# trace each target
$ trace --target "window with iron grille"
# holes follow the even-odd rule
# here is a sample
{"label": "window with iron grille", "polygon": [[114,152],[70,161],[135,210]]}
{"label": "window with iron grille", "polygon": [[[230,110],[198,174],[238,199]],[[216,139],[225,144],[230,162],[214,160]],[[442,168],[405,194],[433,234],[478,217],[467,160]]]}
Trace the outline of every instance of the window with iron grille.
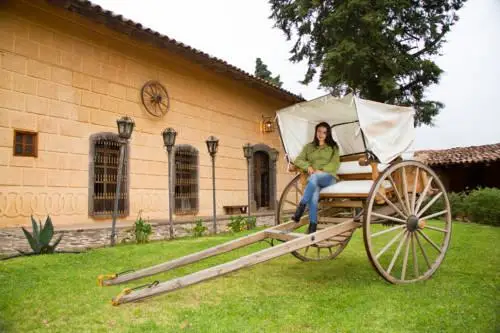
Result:
{"label": "window with iron grille", "polygon": [[199,194],[198,159],[198,150],[192,146],[188,145],[177,145],[175,148],[175,152],[174,156],[175,160],[175,175],[174,210],[175,214],[179,215],[186,214],[195,214],[198,212],[199,204]]}
{"label": "window with iron grille", "polygon": [[[117,134],[111,133],[99,133],[90,137],[89,193],[89,215],[96,217],[111,217],[113,212],[116,192],[119,162],[119,155],[120,139]],[[128,215],[129,211],[128,178],[128,144],[126,144],[122,177],[118,206],[118,211],[117,215],[122,217]]]}
{"label": "window with iron grille", "polygon": [[14,130],[14,145],[13,143],[14,153],[13,151],[14,156],[26,156],[37,157],[38,140],[37,133],[35,132],[18,130]]}

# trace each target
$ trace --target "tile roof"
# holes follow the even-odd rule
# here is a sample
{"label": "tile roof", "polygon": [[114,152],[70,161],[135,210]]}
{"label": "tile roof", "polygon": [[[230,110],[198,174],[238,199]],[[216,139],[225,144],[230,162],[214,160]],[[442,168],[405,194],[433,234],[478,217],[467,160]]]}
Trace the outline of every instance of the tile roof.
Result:
{"label": "tile roof", "polygon": [[241,81],[251,87],[272,95],[292,103],[305,102],[304,98],[244,71],[230,64],[223,60],[210,55],[145,27],[141,24],[125,18],[123,16],[104,9],[98,5],[86,0],[46,0],[47,3],[57,6],[91,19],[97,23],[104,24],[109,28],[125,34],[134,39],[149,43],[155,46],[180,55],[215,72],[225,74],[236,80]]}
{"label": "tile roof", "polygon": [[496,161],[500,160],[500,143],[466,147],[459,147],[441,150],[421,150],[414,153],[415,158],[431,166],[455,164],[482,163]]}

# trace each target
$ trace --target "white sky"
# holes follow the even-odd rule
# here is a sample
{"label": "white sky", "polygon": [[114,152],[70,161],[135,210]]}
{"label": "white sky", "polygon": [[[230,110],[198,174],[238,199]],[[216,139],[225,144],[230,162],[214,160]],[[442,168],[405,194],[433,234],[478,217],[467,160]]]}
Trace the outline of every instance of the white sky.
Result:
{"label": "white sky", "polygon": [[[273,21],[269,19],[270,7],[267,0],[213,0],[209,1],[147,0],[91,0],[96,4],[170,37],[228,62],[233,65],[253,74],[257,57],[261,57],[275,77],[279,73],[285,89],[310,99],[326,94],[318,88],[317,79],[307,86],[300,85],[306,70],[306,64],[292,64],[289,60],[292,41],[287,42],[283,33],[273,26]],[[430,128],[426,126],[418,129],[413,149],[447,148],[500,142],[500,108],[496,102],[500,92],[500,0],[469,0],[459,13],[460,19],[447,36],[448,41],[441,50],[442,56],[435,60],[444,71],[440,84],[428,89],[428,97],[445,103],[445,107],[435,120],[436,127]]]}

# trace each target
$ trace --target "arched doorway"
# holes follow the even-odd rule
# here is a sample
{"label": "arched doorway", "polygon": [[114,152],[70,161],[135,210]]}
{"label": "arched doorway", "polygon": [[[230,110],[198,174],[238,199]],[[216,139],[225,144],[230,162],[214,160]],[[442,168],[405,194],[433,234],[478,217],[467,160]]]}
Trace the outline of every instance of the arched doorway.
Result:
{"label": "arched doorway", "polygon": [[272,148],[264,144],[256,144],[252,146],[253,153],[249,165],[250,184],[249,195],[251,202],[251,211],[274,210],[276,206],[276,160],[277,154],[271,154]]}
{"label": "arched doorway", "polygon": [[253,172],[254,170],[253,178],[254,198],[256,205],[257,210],[270,208],[270,188],[271,190],[270,181],[269,156],[266,152],[262,151],[257,151],[253,157]]}

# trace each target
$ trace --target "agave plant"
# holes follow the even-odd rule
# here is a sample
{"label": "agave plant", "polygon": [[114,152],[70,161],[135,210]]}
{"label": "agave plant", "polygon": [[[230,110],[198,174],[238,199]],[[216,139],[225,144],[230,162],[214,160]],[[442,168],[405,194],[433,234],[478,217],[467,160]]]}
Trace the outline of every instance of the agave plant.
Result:
{"label": "agave plant", "polygon": [[[43,254],[54,253],[55,249],[58,245],[61,240],[63,235],[61,234],[57,240],[51,245],[49,245],[54,235],[54,230],[52,222],[49,215],[46,220],[43,226],[40,220],[38,225],[33,216],[31,216],[32,227],[33,231],[32,233],[28,232],[23,226],[22,229],[29,244],[33,251],[33,254]],[[17,250],[25,255],[27,253]]]}

